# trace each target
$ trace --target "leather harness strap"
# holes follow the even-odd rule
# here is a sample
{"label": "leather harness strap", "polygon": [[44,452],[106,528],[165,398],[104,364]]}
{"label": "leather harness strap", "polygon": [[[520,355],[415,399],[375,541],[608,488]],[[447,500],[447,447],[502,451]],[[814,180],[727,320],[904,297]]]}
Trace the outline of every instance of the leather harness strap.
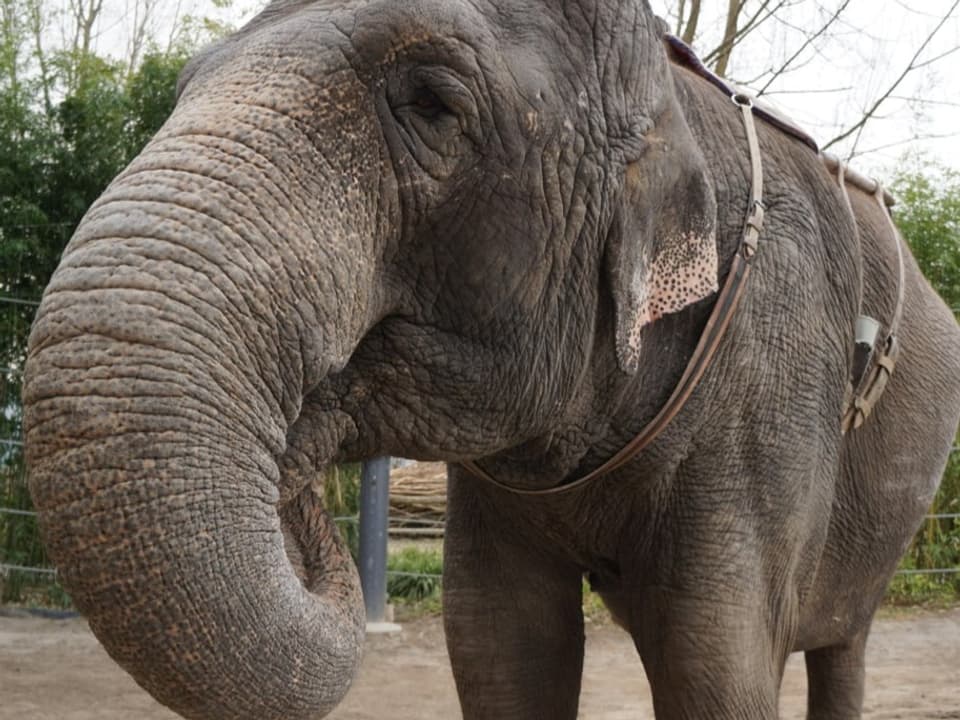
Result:
{"label": "leather harness strap", "polygon": [[860,173],[835,156],[825,152],[820,152],[820,156],[829,171],[837,175],[838,182],[843,181],[840,185],[845,197],[847,205],[850,206],[846,185],[852,185],[870,195],[874,195],[881,192],[883,200],[882,205],[885,209],[893,207],[896,203],[895,199],[889,192],[885,190],[879,182]]}
{"label": "leather harness strap", "polygon": [[[686,67],[721,90],[725,94],[730,96],[738,92],[724,80],[707,68],[689,45],[679,38],[673,35],[666,35],[664,39],[671,59],[679,65]],[[771,108],[755,101],[753,109],[754,115],[784,133],[796,139],[805,144],[815,152],[819,152],[819,148],[815,140],[807,133],[790,120]]]}
{"label": "leather harness strap", "polygon": [[[843,434],[860,427],[870,415],[894,372],[900,349],[897,333],[902,315],[905,296],[905,271],[903,241],[889,210],[892,200],[879,183],[875,183],[873,195],[885,217],[895,241],[898,259],[898,289],[895,310],[884,340],[878,353],[874,353],[876,330],[869,340],[868,355],[861,370],[855,368],[855,375],[848,389],[844,412],[841,421],[841,430]],[[858,320],[858,325],[864,321],[877,325],[876,321],[862,315]],[[845,185],[841,185],[847,204],[851,205]],[[869,373],[864,372],[872,359]],[[841,176],[844,165],[840,162]]]}
{"label": "leather harness strap", "polygon": [[[606,462],[580,478],[547,489],[522,489],[500,482],[472,460],[458,463],[475,476],[514,494],[528,496],[544,496],[572,491],[625,465],[651,444],[685,405],[716,353],[742,296],[758,246],[764,220],[762,159],[754,119],[754,115],[807,145],[820,155],[828,170],[835,173],[851,215],[853,210],[847,191],[848,183],[874,196],[883,209],[895,239],[899,261],[898,294],[896,309],[880,352],[874,353],[875,339],[870,342],[869,354],[864,361],[864,371],[873,359],[871,371],[856,379],[848,390],[847,407],[841,419],[842,432],[860,427],[877,402],[894,370],[899,351],[896,333],[902,313],[905,289],[904,257],[901,237],[893,222],[889,209],[895,201],[877,181],[862,176],[831,155],[821,153],[816,143],[802,130],[769,108],[757,107],[750,96],[734,89],[704,66],[692,50],[678,38],[669,35],[664,38],[671,58],[725,92],[740,109],[747,138],[751,168],[751,186],[750,201],[741,240],[724,284],[695,349],[677,385],[661,410],[632,440]],[[861,316],[859,320],[877,321]]]}
{"label": "leather harness strap", "polygon": [[[896,307],[879,354],[874,352],[880,323],[864,315],[858,317],[856,327],[856,352],[852,379],[841,420],[842,431],[860,427],[872,411],[894,370],[899,348],[896,335],[903,311],[905,288],[905,274],[902,238],[893,221],[890,209],[896,201],[878,182],[859,173],[834,156],[820,151],[816,142],[803,130],[771,108],[755,102],[753,111],[756,116],[790,136],[802,142],[819,154],[828,171],[835,173],[850,215],[854,215],[847,188],[851,185],[874,197],[880,206],[889,226],[898,255],[898,283]],[[735,92],[727,82],[706,68],[690,47],[677,37],[667,34],[665,41],[671,58],[730,95]],[[860,279],[860,299],[862,308],[862,278]],[[870,329],[869,337],[860,331],[864,329]]]}
{"label": "leather harness strap", "polygon": [[[848,385],[841,421],[841,430],[843,434],[860,427],[871,413],[894,371],[899,352],[899,345],[896,335],[903,309],[905,286],[905,276],[902,239],[893,221],[889,208],[896,203],[892,196],[882,188],[879,182],[866,178],[847,167],[846,163],[832,156],[824,155],[824,161],[828,168],[836,173],[837,182],[850,216],[855,217],[847,186],[848,182],[874,197],[886,218],[895,241],[898,257],[898,295],[894,315],[879,354],[874,353],[880,324],[870,316],[860,315],[857,320],[852,378]],[[859,285],[859,304],[862,309],[863,282],[861,277]]]}
{"label": "leather harness strap", "polygon": [[730,96],[734,104],[740,109],[747,137],[751,167],[751,188],[750,201],[741,241],[724,284],[695,349],[676,387],[660,411],[632,440],[606,462],[580,478],[547,489],[522,489],[502,483],[481,468],[473,460],[459,463],[474,475],[500,488],[519,495],[540,496],[569,492],[619,468],[634,458],[658,436],[683,407],[712,361],[743,293],[754,257],[757,251],[764,220],[762,158],[753,113],[753,103],[750,97],[741,93],[735,93]]}

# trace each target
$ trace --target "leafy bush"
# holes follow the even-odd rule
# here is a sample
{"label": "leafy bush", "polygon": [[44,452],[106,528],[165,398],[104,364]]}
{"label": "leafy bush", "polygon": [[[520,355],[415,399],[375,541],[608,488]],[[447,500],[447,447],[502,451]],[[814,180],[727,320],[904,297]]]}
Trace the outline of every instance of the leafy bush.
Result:
{"label": "leafy bush", "polygon": [[439,550],[426,550],[410,547],[388,557],[387,591],[389,599],[410,602],[419,602],[429,599],[439,599],[442,570],[442,556]]}
{"label": "leafy bush", "polygon": [[894,177],[891,188],[898,201],[894,208],[895,220],[926,277],[951,308],[960,308],[960,173],[937,163],[922,155],[908,155],[901,162],[901,169]]}
{"label": "leafy bush", "polygon": [[327,467],[323,480],[323,505],[331,516],[338,519],[337,526],[355,561],[359,551],[359,525],[357,518],[359,511],[359,498],[361,465],[357,464],[346,464]]}
{"label": "leafy bush", "polygon": [[[894,210],[896,222],[926,277],[955,313],[960,309],[960,174],[919,153],[904,156],[890,186],[899,201]],[[901,569],[960,568],[960,522],[956,519],[927,520],[917,534],[901,565]],[[888,593],[888,600],[897,603],[960,598],[960,573],[933,575],[902,575],[895,578]],[[960,453],[954,452],[949,461],[930,513],[935,514],[960,514]],[[960,445],[959,435],[954,445]]]}
{"label": "leafy bush", "polygon": [[[900,566],[900,570],[919,570],[960,568],[960,518],[927,519],[916,535]],[[894,604],[942,603],[946,601],[960,599],[960,572],[931,574],[903,575],[896,576],[887,592],[887,600]],[[960,453],[954,452],[948,464],[941,487],[931,510],[933,514],[960,514]]]}
{"label": "leafy bush", "polygon": [[[888,588],[885,599],[888,604],[902,606],[927,605],[945,605],[952,604],[960,595],[960,575],[954,574],[901,574],[896,575]],[[901,570],[909,570],[913,569],[909,555],[901,565]]]}

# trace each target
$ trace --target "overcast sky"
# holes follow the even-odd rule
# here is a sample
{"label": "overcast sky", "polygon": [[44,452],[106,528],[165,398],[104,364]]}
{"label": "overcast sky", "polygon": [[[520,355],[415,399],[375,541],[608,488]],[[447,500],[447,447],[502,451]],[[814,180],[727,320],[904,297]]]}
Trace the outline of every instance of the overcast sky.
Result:
{"label": "overcast sky", "polygon": [[[957,0],[852,0],[828,35],[800,57],[791,72],[783,74],[764,94],[823,143],[854,123],[906,67],[929,33]],[[912,148],[921,149],[944,164],[960,170],[960,118],[960,54],[956,52],[910,75],[879,111],[856,143],[860,155],[853,163],[864,170],[888,176],[903,153]],[[729,75],[741,81],[754,80],[792,55],[804,41],[804,32],[814,32],[833,11],[842,4],[842,0],[787,0],[786,22],[766,22],[736,51]],[[152,25],[152,35],[165,46],[174,19],[188,15],[213,17],[239,25],[263,5],[253,0],[234,0],[232,8],[217,10],[212,0],[157,0],[161,6]],[[128,42],[134,0],[105,0],[104,15],[99,27],[98,51],[121,56]],[[726,0],[704,0],[704,16],[696,48],[703,53],[715,47],[721,36]],[[920,59],[929,59],[960,47],[960,11],[947,22]],[[678,0],[650,0],[655,11],[667,17]],[[848,152],[851,141],[832,149],[842,155]]]}
{"label": "overcast sky", "polygon": [[[768,89],[766,96],[824,143],[857,121],[906,68],[931,31],[957,0],[851,0],[827,38],[799,58],[794,70],[784,74]],[[953,52],[960,46],[960,12],[954,12],[918,60],[923,61],[949,53],[931,65],[911,73],[882,106],[857,143],[858,152],[864,153],[855,164],[886,174],[908,148],[923,149],[946,164],[960,170],[960,100],[960,53]],[[730,74],[740,80],[752,80],[771,67],[777,67],[804,42],[800,31],[769,21],[735,55]],[[799,0],[786,18],[796,28],[811,32],[822,26],[824,19],[843,3],[838,0]],[[707,23],[697,48],[704,53],[718,43],[723,29],[720,17]],[[668,0],[653,0],[654,9],[665,13],[673,3]],[[725,9],[727,2],[704,0],[704,7]],[[851,141],[831,149],[838,154],[849,152]]]}

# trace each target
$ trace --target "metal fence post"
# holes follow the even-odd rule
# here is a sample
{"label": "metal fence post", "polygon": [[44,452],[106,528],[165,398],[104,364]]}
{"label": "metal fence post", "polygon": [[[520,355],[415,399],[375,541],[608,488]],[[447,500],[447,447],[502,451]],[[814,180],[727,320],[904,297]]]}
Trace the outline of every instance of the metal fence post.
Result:
{"label": "metal fence post", "polygon": [[378,632],[391,631],[398,628],[386,622],[386,597],[387,541],[389,498],[389,479],[390,457],[380,457],[363,463],[361,477],[359,527],[359,570],[366,612],[368,632]]}

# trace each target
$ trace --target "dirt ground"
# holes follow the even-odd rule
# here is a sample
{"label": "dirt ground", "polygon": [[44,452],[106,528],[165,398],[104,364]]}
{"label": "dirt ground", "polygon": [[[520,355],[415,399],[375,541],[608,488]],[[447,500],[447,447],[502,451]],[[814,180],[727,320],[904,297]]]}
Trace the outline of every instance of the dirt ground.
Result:
{"label": "dirt ground", "polygon": [[[0,616],[0,720],[174,720],[174,714],[157,704],[108,658],[81,619],[55,620]],[[960,718],[960,609],[888,615],[876,623],[869,643],[867,700],[864,717],[875,720]],[[417,720],[460,717],[439,618],[407,622],[399,635],[370,637],[360,677],[342,705],[330,717],[340,720]],[[580,717],[589,720],[653,719],[649,693],[639,660],[627,635],[612,625],[588,626],[586,662]],[[788,666],[782,689],[781,714],[784,719],[798,720],[804,716],[805,682],[801,656],[795,654]]]}

